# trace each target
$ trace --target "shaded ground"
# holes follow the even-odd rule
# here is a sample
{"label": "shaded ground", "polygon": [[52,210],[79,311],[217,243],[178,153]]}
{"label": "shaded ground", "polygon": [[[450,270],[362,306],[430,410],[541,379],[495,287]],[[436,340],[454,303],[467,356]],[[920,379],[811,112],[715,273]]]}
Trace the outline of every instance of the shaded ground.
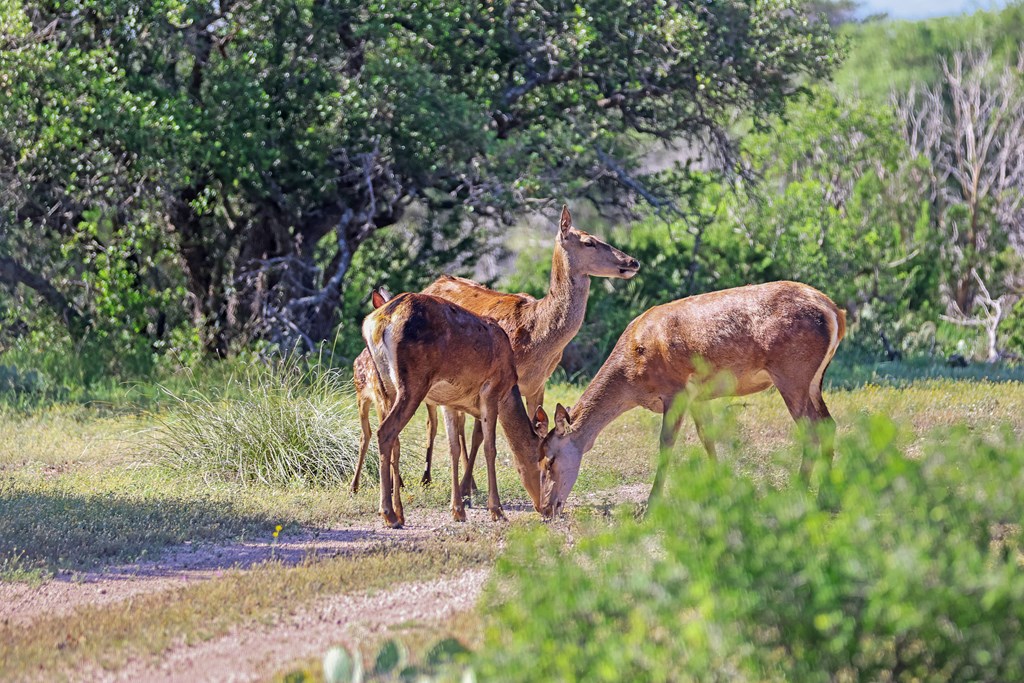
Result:
{"label": "shaded ground", "polygon": [[[104,605],[117,603],[137,596],[174,588],[193,582],[216,578],[229,569],[250,569],[268,561],[294,565],[325,558],[367,551],[383,545],[411,545],[432,538],[451,521],[444,511],[416,510],[410,517],[408,525],[402,531],[387,530],[375,519],[362,521],[346,528],[318,530],[281,538],[277,542],[260,540],[228,544],[186,544],[165,549],[157,561],[107,567],[102,569],[61,576],[38,585],[0,582],[0,624],[13,626],[26,625],[41,617],[58,617],[70,614],[83,605]],[[475,514],[482,517],[487,511],[478,509]],[[511,510],[508,514],[525,514]]]}

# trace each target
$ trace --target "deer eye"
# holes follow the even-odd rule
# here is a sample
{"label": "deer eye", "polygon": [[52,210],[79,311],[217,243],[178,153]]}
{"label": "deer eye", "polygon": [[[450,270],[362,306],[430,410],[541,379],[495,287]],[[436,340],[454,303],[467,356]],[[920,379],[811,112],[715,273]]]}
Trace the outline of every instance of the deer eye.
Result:
{"label": "deer eye", "polygon": [[581,239],[581,244],[586,247],[595,248],[597,247],[596,243],[591,240],[587,239],[583,239],[582,241]]}

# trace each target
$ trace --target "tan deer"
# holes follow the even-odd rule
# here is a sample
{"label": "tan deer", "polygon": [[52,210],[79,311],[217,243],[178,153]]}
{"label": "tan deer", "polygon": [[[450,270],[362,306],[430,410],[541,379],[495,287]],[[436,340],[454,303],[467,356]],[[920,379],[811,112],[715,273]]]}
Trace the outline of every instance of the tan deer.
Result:
{"label": "tan deer", "polygon": [[[528,415],[534,415],[543,402],[545,383],[559,363],[565,347],[579,331],[585,316],[591,276],[629,279],[636,274],[640,266],[637,260],[584,231],[574,227],[568,207],[563,206],[554,248],[548,295],[539,300],[525,294],[507,294],[494,291],[467,279],[444,275],[426,288],[424,292],[453,302],[476,314],[493,318],[508,333],[513,349],[520,390],[526,399]],[[373,397],[360,378],[372,363],[365,350],[354,362],[355,383],[360,402],[360,416],[363,434],[359,463],[352,485],[353,492],[357,490],[364,455],[370,441],[369,408]],[[457,430],[462,450],[468,453],[462,487],[463,496],[468,496],[473,485],[472,468],[483,436],[478,424],[474,430],[471,450],[465,448],[464,428]],[[420,481],[425,485],[430,484],[433,444],[437,431],[436,409],[428,402],[428,440],[425,471]]]}
{"label": "tan deer", "polygon": [[[640,264],[636,259],[592,235],[575,227],[567,206],[563,206],[553,253],[548,295],[539,300],[525,294],[500,293],[463,278],[443,276],[422,291],[456,303],[474,313],[494,319],[507,332],[513,348],[520,389],[526,400],[528,414],[533,416],[542,404],[546,382],[560,362],[564,348],[578,333],[585,317],[591,276],[630,279],[639,271]],[[475,428],[462,485],[462,494],[468,497],[472,484],[472,470],[481,435],[479,425]],[[427,466],[422,480],[425,484],[430,482],[430,454],[433,444],[428,442]],[[436,419],[429,432],[436,435]]]}
{"label": "tan deer", "polygon": [[[481,421],[488,480],[488,508],[494,520],[504,519],[496,481],[496,421],[501,421],[523,483],[539,511],[539,473],[536,467],[540,440],[524,408],[518,387],[512,347],[505,332],[494,321],[475,315],[457,305],[434,296],[412,293],[402,294],[389,300],[376,291],[373,296],[374,311],[364,320],[362,331],[372,363],[368,377],[379,416],[378,443],[381,456],[380,477],[380,512],[386,523],[396,529],[405,523],[400,491],[398,436],[423,400],[441,407],[452,456],[452,514],[458,522],[466,519],[458,474],[461,451],[455,431],[459,428],[457,411],[469,413]],[[546,424],[547,419],[540,410],[536,420]]]}
{"label": "tan deer", "polygon": [[[541,444],[541,513],[547,517],[560,512],[577,478],[583,455],[592,448],[599,433],[619,415],[639,405],[664,415],[661,431],[661,447],[667,448],[674,444],[682,414],[670,408],[684,391],[693,394],[699,368],[731,375],[733,383],[718,395],[747,395],[776,385],[793,419],[833,424],[821,392],[823,376],[845,332],[845,313],[820,291],[803,284],[785,281],[736,288],[695,296],[651,308],[633,320],[620,337],[611,354],[570,412],[558,404],[555,413],[555,426]],[[713,458],[714,446],[703,431],[701,403],[695,401],[690,408],[700,438]],[[656,474],[651,496],[659,491],[664,479],[665,459],[661,459]],[[812,463],[804,456],[800,473],[808,479]],[[823,455],[831,462],[831,445],[826,441]],[[542,434],[547,431],[546,423],[539,427]]]}

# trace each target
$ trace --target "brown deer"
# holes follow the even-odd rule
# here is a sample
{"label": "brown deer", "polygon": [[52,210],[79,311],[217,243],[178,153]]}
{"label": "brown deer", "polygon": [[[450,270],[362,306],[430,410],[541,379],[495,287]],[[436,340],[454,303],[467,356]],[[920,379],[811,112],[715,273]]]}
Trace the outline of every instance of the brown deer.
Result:
{"label": "brown deer", "polygon": [[[547,517],[560,512],[577,478],[583,455],[592,448],[599,433],[619,415],[639,405],[664,415],[661,431],[662,449],[672,447],[683,415],[671,407],[684,391],[693,396],[702,370],[731,375],[732,383],[717,395],[743,396],[776,386],[793,418],[834,425],[821,393],[823,375],[845,333],[845,313],[820,291],[803,284],[785,281],[736,288],[695,296],[651,308],[633,320],[620,337],[611,354],[570,412],[558,404],[555,413],[555,426],[542,442],[538,466],[541,472],[541,513]],[[703,429],[701,404],[698,400],[689,406],[700,438],[711,457],[715,457],[714,446]],[[651,494],[656,496],[664,480],[666,460],[660,460]],[[808,480],[812,464],[805,454],[800,473]],[[825,442],[822,455],[831,462],[831,442]],[[538,427],[542,434],[548,430],[545,422]]]}
{"label": "brown deer", "polygon": [[[545,383],[559,363],[565,347],[579,331],[585,316],[591,276],[629,279],[636,274],[640,266],[637,260],[588,233],[573,226],[572,217],[567,207],[563,206],[554,248],[548,295],[539,300],[526,294],[507,294],[494,291],[467,279],[444,275],[426,288],[423,292],[451,301],[476,314],[493,318],[507,333],[512,344],[520,389],[526,400],[528,415],[534,415],[543,402]],[[357,490],[363,457],[370,441],[369,407],[373,397],[360,378],[372,363],[366,350],[353,363],[363,436],[359,464],[351,488]],[[473,487],[472,468],[483,435],[478,422],[474,430],[471,450],[465,448],[464,428],[457,430],[462,450],[469,453],[464,462],[466,472],[462,482],[462,494],[467,497]],[[425,471],[421,480],[424,486],[430,484],[433,444],[437,431],[436,409],[428,402],[428,440]]]}
{"label": "brown deer", "polygon": [[[475,416],[482,425],[488,481],[488,508],[494,520],[504,519],[497,488],[496,471],[496,421],[500,419],[525,487],[539,511],[539,473],[536,466],[540,441],[525,409],[518,387],[512,347],[505,332],[493,321],[476,315],[452,303],[430,295],[407,293],[388,300],[377,291],[373,296],[374,311],[364,320],[362,331],[372,363],[368,378],[381,421],[378,431],[381,489],[380,513],[388,525],[397,529],[405,523],[400,494],[399,453],[397,446],[400,433],[423,400],[441,406],[452,457],[452,514],[458,522],[466,519],[458,474],[461,451],[455,431],[458,427],[458,410]],[[541,410],[536,417],[539,424],[548,422]]]}
{"label": "brown deer", "polygon": [[[591,276],[630,279],[639,271],[640,264],[636,259],[592,235],[574,226],[568,207],[563,205],[553,253],[548,294],[539,300],[525,294],[509,294],[497,292],[464,278],[443,276],[422,291],[453,302],[474,313],[494,319],[507,332],[513,348],[520,389],[526,401],[528,414],[533,415],[542,404],[546,382],[560,362],[564,348],[577,334],[584,320],[589,294]],[[475,427],[462,484],[462,494],[468,496],[473,485],[472,470],[481,436],[479,424]],[[423,484],[429,483],[432,443],[428,442],[428,452]],[[436,435],[436,423],[429,431]]]}

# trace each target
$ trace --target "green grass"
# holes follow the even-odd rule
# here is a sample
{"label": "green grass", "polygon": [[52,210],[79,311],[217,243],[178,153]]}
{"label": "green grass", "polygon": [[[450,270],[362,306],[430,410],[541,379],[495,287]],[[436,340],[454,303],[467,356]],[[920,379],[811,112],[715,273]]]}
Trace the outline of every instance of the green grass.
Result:
{"label": "green grass", "polygon": [[[330,486],[252,484],[206,476],[200,470],[164,468],[159,453],[147,449],[154,418],[95,412],[88,408],[52,407],[34,414],[0,413],[0,513],[8,532],[0,535],[0,569],[9,580],[22,572],[78,571],[158,555],[161,548],[187,541],[209,542],[268,537],[275,525],[333,527],[352,519],[373,519],[378,503],[375,476],[367,475],[357,496],[347,491],[347,480]],[[825,397],[843,435],[850,431],[857,416],[871,411],[886,414],[907,427],[904,446],[913,455],[927,432],[965,422],[977,430],[995,430],[1005,423],[1024,435],[1024,383],[929,380],[900,387],[871,385],[848,391],[826,391]],[[800,455],[793,444],[794,426],[776,391],[716,402],[735,424],[735,437],[722,450],[748,476],[781,487],[796,469]],[[660,416],[638,408],[620,417],[602,434],[585,460],[575,492],[579,497],[652,481]],[[402,475],[410,484],[402,495],[412,520],[420,509],[446,510],[450,499],[450,464],[444,430],[435,443],[434,486],[424,490],[418,484],[425,448],[425,419],[422,410],[403,435]],[[510,450],[499,435],[499,487],[505,504],[526,503],[527,498],[513,467]],[[575,403],[582,389],[569,385],[555,385],[548,390],[547,405]],[[681,447],[698,444],[692,427],[687,420],[680,435]],[[478,482],[484,483],[483,467],[478,465]]]}
{"label": "green grass", "polygon": [[[359,494],[349,493],[346,480],[326,485],[294,478],[271,484],[211,475],[205,468],[167,467],[159,449],[153,449],[153,431],[175,415],[173,407],[142,413],[114,405],[53,405],[31,409],[0,410],[0,575],[0,581],[40,581],[57,572],[74,572],[158,557],[163,549],[189,541],[202,543],[269,538],[277,523],[294,530],[378,524],[376,477],[368,475]],[[3,655],[19,670],[59,671],[77,656],[98,666],[116,667],[129,652],[158,653],[168,637],[209,637],[231,626],[276,614],[279,605],[258,596],[228,607],[226,616],[211,616],[215,604],[234,594],[281,596],[294,594],[299,603],[338,591],[365,590],[378,584],[370,564],[348,579],[329,578],[351,566],[343,558],[292,568],[276,566],[229,574],[226,578],[134,602],[133,610],[142,609],[138,638],[117,608],[97,608],[38,623],[23,634],[0,633],[0,643],[15,638]],[[966,423],[977,435],[998,434],[1007,429],[1024,436],[1024,384],[1007,375],[999,381],[913,378],[913,365],[882,380],[878,369],[840,368],[833,368],[838,380],[824,394],[843,439],[856,438],[863,414],[882,413],[903,426],[898,448],[916,458],[925,453],[926,434]],[[578,505],[568,521],[555,527],[574,539],[590,535],[593,525],[616,525],[598,501],[627,485],[646,487],[653,478],[660,416],[638,409],[622,415],[601,436],[585,458],[576,490]],[[761,489],[783,488],[797,468],[800,452],[794,444],[795,427],[776,391],[716,402],[731,431],[722,448],[722,458]],[[448,509],[450,466],[443,429],[435,444],[434,485],[426,490],[418,485],[425,447],[425,417],[422,410],[403,434],[402,472],[409,485],[403,495],[409,520],[427,511]],[[468,563],[488,564],[503,541],[508,525],[470,522],[459,555],[476,557]],[[499,429],[499,487],[505,504],[525,504],[527,500]],[[578,385],[559,384],[549,387],[545,405],[575,403],[583,389]],[[414,657],[430,644],[434,630],[420,631],[414,623],[395,632],[411,643]],[[678,452],[685,458],[701,457],[692,425],[685,422]],[[66,634],[82,634],[92,622],[100,625],[88,639],[54,655],[53,644]],[[465,629],[444,626],[441,631],[478,643],[482,626],[468,623]],[[421,549],[429,566],[447,543]],[[387,576],[423,578],[434,570]],[[339,402],[351,400],[343,386],[336,391]],[[885,384],[864,384],[863,376]],[[484,482],[482,465],[476,480]]]}
{"label": "green grass", "polygon": [[[174,401],[170,412],[156,416],[157,427],[151,434],[151,448],[167,466],[186,472],[224,480],[267,485],[340,486],[349,481],[354,473],[362,436],[351,385],[337,371],[304,369],[298,362],[286,360],[268,367],[256,366],[212,390],[198,387],[184,394],[168,393]],[[367,475],[372,476],[377,472],[371,459]]]}
{"label": "green grass", "polygon": [[955,367],[926,358],[917,358],[899,362],[868,361],[837,358],[828,369],[825,385],[826,390],[853,389],[871,385],[898,387],[907,387],[931,380],[1006,382],[1024,382],[1024,364],[996,363],[973,363],[965,367]]}

